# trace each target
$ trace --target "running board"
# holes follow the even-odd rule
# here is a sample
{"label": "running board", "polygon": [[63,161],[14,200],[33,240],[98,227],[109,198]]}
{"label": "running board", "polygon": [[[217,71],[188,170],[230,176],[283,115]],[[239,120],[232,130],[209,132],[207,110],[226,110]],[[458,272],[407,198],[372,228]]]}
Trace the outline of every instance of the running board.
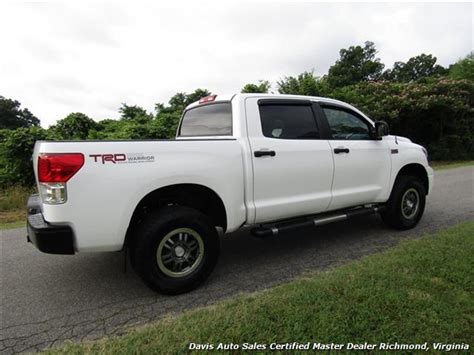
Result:
{"label": "running board", "polygon": [[373,214],[379,212],[385,208],[385,206],[373,206],[369,207],[363,207],[342,211],[336,214],[316,217],[306,217],[306,218],[289,221],[283,221],[271,224],[264,224],[251,229],[252,235],[259,238],[264,238],[278,235],[283,232],[294,231],[292,230],[313,226],[315,227],[335,222],[346,220],[355,217]]}

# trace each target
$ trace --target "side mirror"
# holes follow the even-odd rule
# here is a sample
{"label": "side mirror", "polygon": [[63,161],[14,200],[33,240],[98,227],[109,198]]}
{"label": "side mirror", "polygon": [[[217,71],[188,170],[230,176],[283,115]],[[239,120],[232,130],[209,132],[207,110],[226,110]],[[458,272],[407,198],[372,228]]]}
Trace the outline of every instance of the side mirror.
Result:
{"label": "side mirror", "polygon": [[381,137],[389,135],[389,128],[388,124],[384,121],[376,121],[375,124],[375,134],[376,138],[381,138]]}

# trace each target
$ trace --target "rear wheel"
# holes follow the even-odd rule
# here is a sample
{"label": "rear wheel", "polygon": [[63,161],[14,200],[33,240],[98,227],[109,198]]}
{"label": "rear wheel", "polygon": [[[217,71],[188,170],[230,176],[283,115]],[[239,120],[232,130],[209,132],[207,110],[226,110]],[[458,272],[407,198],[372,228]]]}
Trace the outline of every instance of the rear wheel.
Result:
{"label": "rear wheel", "polygon": [[167,294],[177,294],[189,291],[200,285],[211,273],[217,261],[219,253],[219,238],[216,230],[207,217],[198,211],[187,207],[179,206],[171,206],[151,213],[141,222],[135,234],[131,249],[131,259],[133,267],[148,286],[159,292]]}
{"label": "rear wheel", "polygon": [[421,181],[417,178],[413,176],[399,176],[395,183],[390,197],[386,205],[386,209],[381,214],[383,221],[388,225],[394,228],[404,230],[412,228],[416,226],[423,215],[426,199],[426,191]]}

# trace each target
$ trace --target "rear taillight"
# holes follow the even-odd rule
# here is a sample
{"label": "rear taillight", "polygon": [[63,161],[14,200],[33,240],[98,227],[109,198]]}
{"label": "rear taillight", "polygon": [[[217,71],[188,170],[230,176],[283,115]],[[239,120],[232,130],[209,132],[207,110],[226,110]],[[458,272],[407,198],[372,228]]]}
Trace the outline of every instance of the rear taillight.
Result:
{"label": "rear taillight", "polygon": [[80,153],[55,153],[53,154],[40,154],[38,158],[38,178],[39,182],[66,182],[84,165],[84,156]]}
{"label": "rear taillight", "polygon": [[49,204],[59,204],[67,202],[67,193],[66,182],[75,174],[80,170],[84,163],[84,156],[80,153],[51,153],[49,154],[40,154],[38,157],[38,177],[40,194],[43,202]]}

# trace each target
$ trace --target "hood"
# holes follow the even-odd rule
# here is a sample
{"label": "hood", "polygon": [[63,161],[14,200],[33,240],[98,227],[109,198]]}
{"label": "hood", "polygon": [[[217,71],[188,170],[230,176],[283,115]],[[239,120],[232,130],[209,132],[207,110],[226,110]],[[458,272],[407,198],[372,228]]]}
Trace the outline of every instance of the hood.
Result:
{"label": "hood", "polygon": [[397,136],[391,135],[389,136],[392,140],[396,140],[395,139],[400,142],[404,142],[411,143],[413,142],[408,138],[401,136]]}

